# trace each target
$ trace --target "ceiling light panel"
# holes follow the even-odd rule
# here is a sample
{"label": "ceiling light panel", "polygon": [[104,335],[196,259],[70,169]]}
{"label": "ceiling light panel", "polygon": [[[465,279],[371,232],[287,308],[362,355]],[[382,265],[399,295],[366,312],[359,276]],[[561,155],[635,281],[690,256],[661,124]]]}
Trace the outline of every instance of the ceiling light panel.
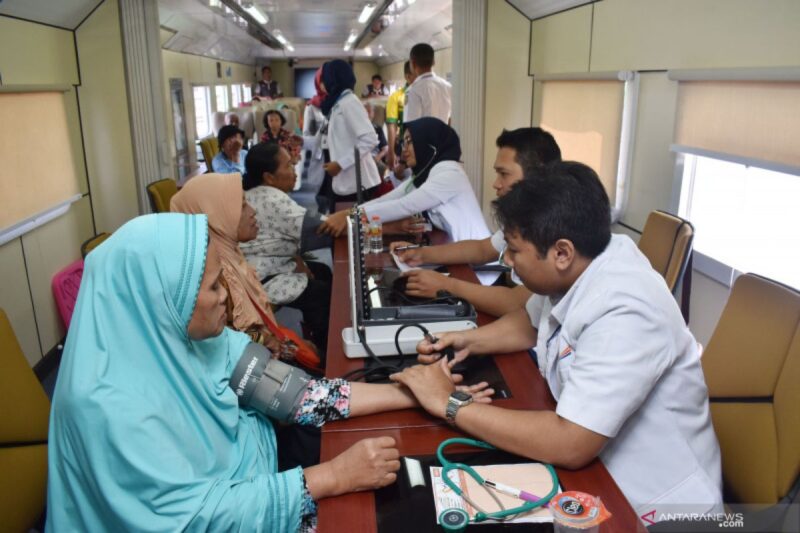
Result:
{"label": "ceiling light panel", "polygon": [[375,10],[377,6],[375,3],[370,2],[370,3],[365,4],[358,18],[358,22],[361,24],[365,24],[369,19]]}
{"label": "ceiling light panel", "polygon": [[245,11],[253,17],[259,24],[263,25],[267,24],[269,20],[268,16],[261,11],[258,7],[254,5],[247,6],[249,7],[244,7]]}

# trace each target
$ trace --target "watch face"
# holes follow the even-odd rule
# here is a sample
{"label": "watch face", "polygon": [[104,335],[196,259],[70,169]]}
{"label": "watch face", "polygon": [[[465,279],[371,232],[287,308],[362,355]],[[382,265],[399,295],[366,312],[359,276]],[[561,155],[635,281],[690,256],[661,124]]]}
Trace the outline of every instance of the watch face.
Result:
{"label": "watch face", "polygon": [[472,398],[471,394],[461,391],[456,391],[451,394],[452,395],[450,396],[459,401],[466,401]]}

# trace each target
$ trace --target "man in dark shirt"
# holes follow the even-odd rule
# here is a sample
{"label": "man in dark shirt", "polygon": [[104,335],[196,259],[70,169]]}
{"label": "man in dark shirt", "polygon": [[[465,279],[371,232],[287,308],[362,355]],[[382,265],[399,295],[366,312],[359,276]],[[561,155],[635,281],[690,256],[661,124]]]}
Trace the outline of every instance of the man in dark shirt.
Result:
{"label": "man in dark shirt", "polygon": [[362,97],[368,98],[369,97],[384,96],[388,96],[389,92],[387,87],[383,84],[382,77],[378,74],[372,75],[372,80],[371,84],[367,85],[362,93]]}
{"label": "man in dark shirt", "polygon": [[283,94],[277,81],[272,79],[272,71],[270,66],[264,66],[262,69],[262,80],[259,81],[256,92],[256,96],[274,99],[275,98],[283,97]]}

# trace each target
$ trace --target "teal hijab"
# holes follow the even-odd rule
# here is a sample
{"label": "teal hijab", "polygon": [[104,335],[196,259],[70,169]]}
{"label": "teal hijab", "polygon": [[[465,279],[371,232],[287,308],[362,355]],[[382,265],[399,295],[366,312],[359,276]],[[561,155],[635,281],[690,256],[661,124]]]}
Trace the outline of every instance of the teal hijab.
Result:
{"label": "teal hijab", "polygon": [[190,340],[187,332],[204,270],[208,232],[205,215],[162,214],[139,217],[127,223],[88,256],[54,394],[49,439],[48,531],[298,531],[303,484],[300,468],[277,474],[275,437],[271,423],[253,413],[239,409],[236,396],[227,384],[232,369],[250,339],[227,328],[217,337],[201,341]]}

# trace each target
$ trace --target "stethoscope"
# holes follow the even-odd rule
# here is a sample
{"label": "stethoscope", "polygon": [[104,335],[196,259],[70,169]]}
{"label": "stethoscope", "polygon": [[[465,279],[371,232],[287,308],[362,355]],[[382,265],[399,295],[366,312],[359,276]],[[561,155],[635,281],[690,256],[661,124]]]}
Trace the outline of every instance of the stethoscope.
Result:
{"label": "stethoscope", "polygon": [[[539,496],[483,478],[471,466],[461,463],[453,463],[447,460],[444,454],[445,448],[451,445],[460,444],[491,450],[496,450],[494,446],[485,442],[466,438],[451,438],[442,442],[437,449],[437,457],[443,468],[441,473],[443,481],[449,488],[477,511],[474,517],[470,518],[467,512],[459,508],[452,508],[444,510],[439,516],[439,522],[446,531],[462,531],[470,521],[477,523],[489,520],[504,521],[546,505],[557,492],[559,484],[557,475],[552,465],[543,463],[550,474],[553,484],[549,493],[543,496]],[[501,510],[493,512],[487,512],[475,503],[450,477],[449,472],[462,470],[482,486],[498,505]],[[505,509],[495,492],[506,494],[520,499],[525,503],[510,509]]]}

